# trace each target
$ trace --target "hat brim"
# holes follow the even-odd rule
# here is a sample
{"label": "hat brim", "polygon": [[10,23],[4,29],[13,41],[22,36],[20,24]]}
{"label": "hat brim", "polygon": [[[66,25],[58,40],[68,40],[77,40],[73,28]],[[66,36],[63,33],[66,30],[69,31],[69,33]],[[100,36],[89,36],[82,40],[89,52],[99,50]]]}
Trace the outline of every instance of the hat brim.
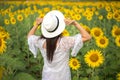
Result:
{"label": "hat brim", "polygon": [[[60,11],[54,10],[49,12],[45,15],[53,14],[57,16],[59,20],[59,25],[57,29],[53,32],[48,32],[42,24],[41,27],[41,31],[43,36],[47,38],[52,38],[57,36],[61,34],[64,30],[66,25],[65,24],[64,20],[64,16]],[[44,19],[44,18],[43,17],[43,19]]]}

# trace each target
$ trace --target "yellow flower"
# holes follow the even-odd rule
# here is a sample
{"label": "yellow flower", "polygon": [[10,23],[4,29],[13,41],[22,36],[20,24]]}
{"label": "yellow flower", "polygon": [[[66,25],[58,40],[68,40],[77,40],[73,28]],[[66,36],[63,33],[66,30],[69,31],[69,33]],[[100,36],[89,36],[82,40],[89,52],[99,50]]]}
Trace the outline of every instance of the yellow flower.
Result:
{"label": "yellow flower", "polygon": [[3,29],[2,26],[0,26],[0,36],[5,40],[9,38],[9,33],[5,31],[4,27]]}
{"label": "yellow flower", "polygon": [[87,16],[87,20],[89,21],[92,20],[92,16]]}
{"label": "yellow flower", "polygon": [[69,62],[69,66],[74,70],[78,70],[76,69],[80,68],[80,61],[79,63],[78,59],[74,58],[71,58]]}
{"label": "yellow flower", "polygon": [[17,14],[17,19],[18,21],[22,21],[23,19],[23,17],[20,13],[18,16]]}
{"label": "yellow flower", "polygon": [[6,47],[6,44],[4,43],[6,43],[2,37],[0,35],[0,54],[1,54],[5,51]]}
{"label": "yellow flower", "polygon": [[10,16],[8,17],[14,17],[14,14],[12,13],[7,14]]}
{"label": "yellow flower", "polygon": [[98,18],[100,19],[98,20],[102,20],[103,18],[103,16],[101,14]]}
{"label": "yellow flower", "polygon": [[111,9],[110,6],[106,6],[105,8],[107,12],[108,10],[108,13]]}
{"label": "yellow flower", "polygon": [[8,32],[2,31],[1,33],[0,31],[0,36],[5,40],[10,38],[10,36]]}
{"label": "yellow flower", "polygon": [[102,3],[98,3],[97,8],[100,9],[104,7],[104,4]]}
{"label": "yellow flower", "polygon": [[7,19],[5,19],[4,22],[7,26],[9,24],[9,20]]}
{"label": "yellow flower", "polygon": [[120,47],[120,36],[116,37],[115,41],[116,45]]}
{"label": "yellow flower", "polygon": [[71,12],[71,18],[73,19],[77,18],[74,16],[77,15],[73,12]]}
{"label": "yellow flower", "polygon": [[95,11],[95,15],[99,15],[99,12],[97,11]]}
{"label": "yellow flower", "polygon": [[117,76],[117,80],[120,80],[120,73],[118,73]]}
{"label": "yellow flower", "polygon": [[120,36],[120,28],[116,25],[114,25],[112,30],[111,33],[112,31],[112,36],[115,37]]}
{"label": "yellow flower", "polygon": [[103,35],[103,33],[102,29],[98,27],[95,27],[91,29],[91,35],[95,38],[99,37]]}
{"label": "yellow flower", "polygon": [[78,14],[75,15],[75,20],[80,20],[81,18],[82,17]]}
{"label": "yellow flower", "polygon": [[107,18],[108,20],[112,19],[113,16],[111,12],[110,11],[107,15]]}
{"label": "yellow flower", "polygon": [[113,19],[117,20],[115,19],[119,18],[119,13],[118,12],[114,12],[113,15]]}
{"label": "yellow flower", "polygon": [[49,12],[51,10],[49,9],[51,8],[47,7],[43,9],[45,13]]}
{"label": "yellow flower", "polygon": [[93,12],[97,10],[96,9],[95,7],[92,7],[92,10]]}
{"label": "yellow flower", "polygon": [[69,36],[69,32],[65,29],[62,33],[62,36]]}
{"label": "yellow flower", "polygon": [[102,55],[101,51],[97,50],[91,50],[89,51],[85,54],[84,59],[88,66],[93,68],[98,67],[103,63],[104,59],[103,55]]}
{"label": "yellow flower", "polygon": [[5,31],[1,25],[0,27],[0,32]]}
{"label": "yellow flower", "polygon": [[11,24],[15,24],[16,23],[16,19],[13,17],[11,17],[10,20]]}
{"label": "yellow flower", "polygon": [[43,18],[45,14],[43,13],[42,13],[38,16],[41,18]]}
{"label": "yellow flower", "polygon": [[96,38],[96,43],[98,47],[102,48],[106,48],[108,46],[109,40],[108,41],[107,37],[103,36],[99,36],[101,37]]}

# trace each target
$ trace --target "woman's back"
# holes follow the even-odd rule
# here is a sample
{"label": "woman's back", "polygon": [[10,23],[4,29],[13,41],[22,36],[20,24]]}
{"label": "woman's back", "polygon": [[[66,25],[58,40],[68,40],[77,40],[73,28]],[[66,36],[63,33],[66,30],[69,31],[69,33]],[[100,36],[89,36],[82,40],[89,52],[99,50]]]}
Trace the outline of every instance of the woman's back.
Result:
{"label": "woman's back", "polygon": [[46,40],[45,39],[41,39],[37,36],[33,35],[28,38],[28,42],[30,50],[35,53],[36,52],[38,51],[35,51],[39,49],[37,48],[39,48],[44,59],[43,73],[42,80],[71,80],[71,76],[69,67],[68,63],[69,61],[70,49],[72,48],[71,56],[72,54],[72,56],[76,56],[77,53],[82,46],[83,44],[82,39],[80,34],[77,35],[72,37],[63,37],[59,38],[57,42],[57,46],[54,53],[52,62],[48,61],[47,58],[46,48],[43,46],[46,44]]}

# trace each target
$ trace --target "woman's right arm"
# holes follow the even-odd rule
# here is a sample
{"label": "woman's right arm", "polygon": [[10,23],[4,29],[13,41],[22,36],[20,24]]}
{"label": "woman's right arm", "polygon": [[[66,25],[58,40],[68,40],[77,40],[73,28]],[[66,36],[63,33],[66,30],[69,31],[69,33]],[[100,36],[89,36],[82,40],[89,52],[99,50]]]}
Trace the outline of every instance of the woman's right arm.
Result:
{"label": "woman's right arm", "polygon": [[66,19],[65,20],[66,25],[68,25],[73,24],[79,31],[82,36],[82,41],[84,42],[90,40],[91,38],[90,34],[82,27],[81,27],[79,23],[74,20]]}

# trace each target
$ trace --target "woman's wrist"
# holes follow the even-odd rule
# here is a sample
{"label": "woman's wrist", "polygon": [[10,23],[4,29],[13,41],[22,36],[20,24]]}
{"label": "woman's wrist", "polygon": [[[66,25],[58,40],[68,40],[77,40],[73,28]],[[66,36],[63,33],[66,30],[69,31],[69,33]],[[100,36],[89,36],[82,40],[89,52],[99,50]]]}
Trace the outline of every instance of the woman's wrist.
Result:
{"label": "woman's wrist", "polygon": [[75,21],[73,23],[74,26],[78,25],[78,23],[79,22]]}
{"label": "woman's wrist", "polygon": [[40,24],[35,24],[34,27],[38,27],[39,25]]}

